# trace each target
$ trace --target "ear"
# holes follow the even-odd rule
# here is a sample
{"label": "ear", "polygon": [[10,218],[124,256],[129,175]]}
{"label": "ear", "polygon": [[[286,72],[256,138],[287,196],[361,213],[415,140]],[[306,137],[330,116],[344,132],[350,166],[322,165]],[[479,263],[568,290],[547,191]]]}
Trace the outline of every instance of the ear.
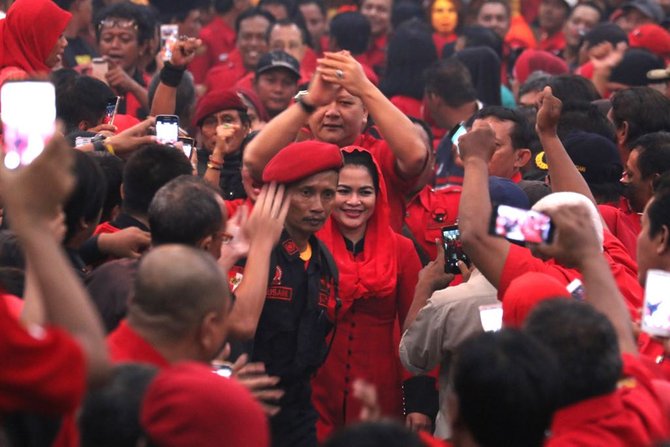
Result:
{"label": "ear", "polygon": [[520,168],[524,167],[530,160],[532,155],[530,149],[526,148],[522,148],[515,151],[515,159],[514,166]]}
{"label": "ear", "polygon": [[619,128],[615,129],[616,136],[618,145],[621,146],[626,142],[628,136],[629,128],[629,124],[627,121],[623,121],[622,125]]}
{"label": "ear", "polygon": [[365,106],[361,106],[363,107],[364,114],[361,125],[362,125],[361,129],[364,129],[368,122],[369,114],[367,109]]}
{"label": "ear", "polygon": [[[224,326],[225,320],[224,312],[209,311],[202,319],[198,333],[200,338],[197,341],[203,350],[207,357],[213,357],[222,349],[225,338]],[[207,362],[212,358],[206,358]]]}
{"label": "ear", "polygon": [[658,236],[657,234],[658,244],[656,248],[657,255],[662,255],[670,252],[670,229],[667,225],[663,225]]}
{"label": "ear", "polygon": [[123,201],[125,197],[124,189],[123,185],[124,186],[122,182],[120,186],[119,185],[120,191],[120,196],[122,200]]}
{"label": "ear", "polygon": [[209,235],[197,242],[197,247],[205,251],[209,251],[209,249],[213,241],[213,235]]}

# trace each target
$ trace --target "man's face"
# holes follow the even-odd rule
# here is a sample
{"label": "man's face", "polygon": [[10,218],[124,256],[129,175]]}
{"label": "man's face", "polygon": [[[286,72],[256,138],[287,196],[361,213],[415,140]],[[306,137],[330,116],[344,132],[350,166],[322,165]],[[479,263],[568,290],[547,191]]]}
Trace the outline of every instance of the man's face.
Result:
{"label": "man's face", "polygon": [[306,239],[311,235],[321,229],[329,216],[335,203],[335,196],[339,174],[334,169],[315,174],[291,186],[287,191],[290,202],[289,210],[285,223],[286,228],[292,236]]}
{"label": "man's face", "polygon": [[621,182],[624,186],[624,194],[628,200],[633,211],[638,212],[642,212],[645,206],[653,194],[650,179],[643,179],[639,169],[638,161],[639,157],[639,150],[636,148],[631,151],[626,163]]}
{"label": "man's face", "polygon": [[249,70],[253,70],[256,66],[262,54],[266,53],[268,49],[266,34],[270,24],[268,20],[262,16],[253,16],[241,22],[239,32],[237,39],[237,46],[242,56],[244,66]]}
{"label": "man's face", "polygon": [[519,170],[521,161],[518,158],[518,153],[513,147],[511,138],[511,134],[514,129],[515,123],[511,121],[502,121],[493,117],[489,117],[479,120],[475,120],[475,124],[478,121],[489,124],[495,133],[496,149],[489,163],[489,175],[510,178]]}
{"label": "man's face", "polygon": [[276,51],[278,50],[286,52],[301,62],[306,52],[306,45],[302,38],[302,34],[299,28],[294,23],[286,26],[281,25],[277,25],[273,27],[269,37],[269,45],[270,51]]}
{"label": "man's face", "polygon": [[309,3],[300,5],[300,10],[306,22],[306,26],[309,33],[314,44],[317,44],[326,31],[326,20],[319,7],[313,3]]}
{"label": "man's face", "polygon": [[645,24],[651,23],[655,23],[651,18],[644,14],[636,8],[631,8],[617,19],[615,23],[623,29],[627,33],[631,32],[638,27]]}
{"label": "man's face", "polygon": [[477,19],[477,24],[486,28],[491,29],[504,39],[510,27],[510,22],[507,10],[502,3],[485,3],[480,9]]}
{"label": "man's face", "polygon": [[364,0],[361,6],[361,13],[369,20],[371,28],[371,35],[376,37],[388,33],[391,27],[391,16],[392,0]]}
{"label": "man's face", "polygon": [[542,31],[552,34],[559,31],[564,26],[568,13],[568,6],[561,0],[544,0],[540,3],[539,12],[539,24]]}
{"label": "man's face", "polygon": [[201,130],[204,146],[207,151],[211,153],[214,149],[216,142],[216,128],[220,125],[226,125],[237,126],[238,128],[230,142],[231,147],[240,147],[243,140],[249,131],[248,127],[243,124],[240,118],[239,111],[235,110],[224,110],[207,116],[201,123]]}
{"label": "man's face", "polygon": [[321,141],[336,144],[341,147],[353,144],[355,140],[361,133],[367,121],[368,114],[361,100],[357,97],[352,95],[342,88],[333,102],[325,106],[319,108],[311,116],[308,122],[310,129],[315,138]]}
{"label": "man's face", "polygon": [[183,22],[179,23],[179,31],[180,35],[197,38],[200,34],[201,28],[202,30],[201,14],[199,9],[191,9],[188,13]]}
{"label": "man's face", "polygon": [[290,104],[291,100],[298,90],[298,80],[294,74],[283,68],[278,68],[264,72],[258,76],[254,83],[256,93],[268,112],[270,116],[275,116],[287,108]]}
{"label": "man's face", "polygon": [[591,30],[600,21],[600,13],[595,9],[587,5],[578,5],[573,10],[564,27],[564,32],[568,46],[575,48],[581,45],[583,36]]}
{"label": "man's face", "polygon": [[138,40],[138,33],[137,26],[134,20],[118,18],[106,18],[100,32],[99,47],[101,55],[107,57],[111,62],[121,66],[126,72],[130,72],[135,69],[141,54],[146,44],[140,46]]}

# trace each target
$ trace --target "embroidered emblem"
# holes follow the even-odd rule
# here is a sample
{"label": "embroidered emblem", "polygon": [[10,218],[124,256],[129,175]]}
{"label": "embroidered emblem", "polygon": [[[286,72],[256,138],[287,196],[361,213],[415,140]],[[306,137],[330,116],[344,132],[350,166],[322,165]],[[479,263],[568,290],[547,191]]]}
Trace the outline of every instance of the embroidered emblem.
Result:
{"label": "embroidered emblem", "polygon": [[266,299],[286,301],[292,301],[293,289],[289,287],[276,286],[272,286],[267,289]]}
{"label": "embroidered emblem", "polygon": [[271,285],[275,286],[281,284],[282,274],[282,269],[278,266],[276,266],[275,271],[273,278],[271,282]]}
{"label": "embroidered emblem", "polygon": [[282,243],[282,245],[284,249],[288,254],[292,256],[297,254],[299,253],[299,249],[297,245],[293,240],[289,239]]}
{"label": "embroidered emblem", "polygon": [[237,266],[232,266],[228,273],[229,279],[230,290],[234,292],[241,282],[243,278],[243,267]]}

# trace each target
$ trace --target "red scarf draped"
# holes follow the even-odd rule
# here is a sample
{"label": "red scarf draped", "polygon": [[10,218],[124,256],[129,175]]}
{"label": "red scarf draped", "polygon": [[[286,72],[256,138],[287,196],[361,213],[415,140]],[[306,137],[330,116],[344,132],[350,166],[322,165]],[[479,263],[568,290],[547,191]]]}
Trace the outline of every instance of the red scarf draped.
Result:
{"label": "red scarf draped", "polygon": [[[341,315],[346,313],[356,299],[379,298],[384,298],[392,296],[396,288],[397,280],[397,236],[390,226],[389,215],[389,208],[385,185],[382,173],[375,158],[370,154],[376,167],[379,179],[379,190],[376,197],[375,209],[368,221],[364,238],[364,248],[362,254],[355,259],[346,247],[344,238],[339,229],[338,223],[331,217],[317,234],[332,253],[339,271],[339,294],[342,301]],[[354,146],[342,147],[343,152],[363,151],[370,153],[362,148]]]}
{"label": "red scarf draped", "polygon": [[49,73],[50,69],[45,62],[51,51],[57,43],[60,36],[64,31],[71,17],[70,13],[63,10],[50,0],[18,0],[9,8],[5,20],[0,20],[0,68],[9,67],[17,67],[29,74],[40,72]]}

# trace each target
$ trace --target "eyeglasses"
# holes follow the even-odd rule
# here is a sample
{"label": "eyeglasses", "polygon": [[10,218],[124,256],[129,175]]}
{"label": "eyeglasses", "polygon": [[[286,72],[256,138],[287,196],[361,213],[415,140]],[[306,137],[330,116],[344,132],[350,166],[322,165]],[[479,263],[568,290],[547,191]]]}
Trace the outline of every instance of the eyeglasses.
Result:
{"label": "eyeglasses", "polygon": [[105,28],[109,28],[116,27],[124,29],[132,29],[137,30],[138,26],[134,19],[119,19],[110,18],[101,20],[98,24],[98,30]]}

